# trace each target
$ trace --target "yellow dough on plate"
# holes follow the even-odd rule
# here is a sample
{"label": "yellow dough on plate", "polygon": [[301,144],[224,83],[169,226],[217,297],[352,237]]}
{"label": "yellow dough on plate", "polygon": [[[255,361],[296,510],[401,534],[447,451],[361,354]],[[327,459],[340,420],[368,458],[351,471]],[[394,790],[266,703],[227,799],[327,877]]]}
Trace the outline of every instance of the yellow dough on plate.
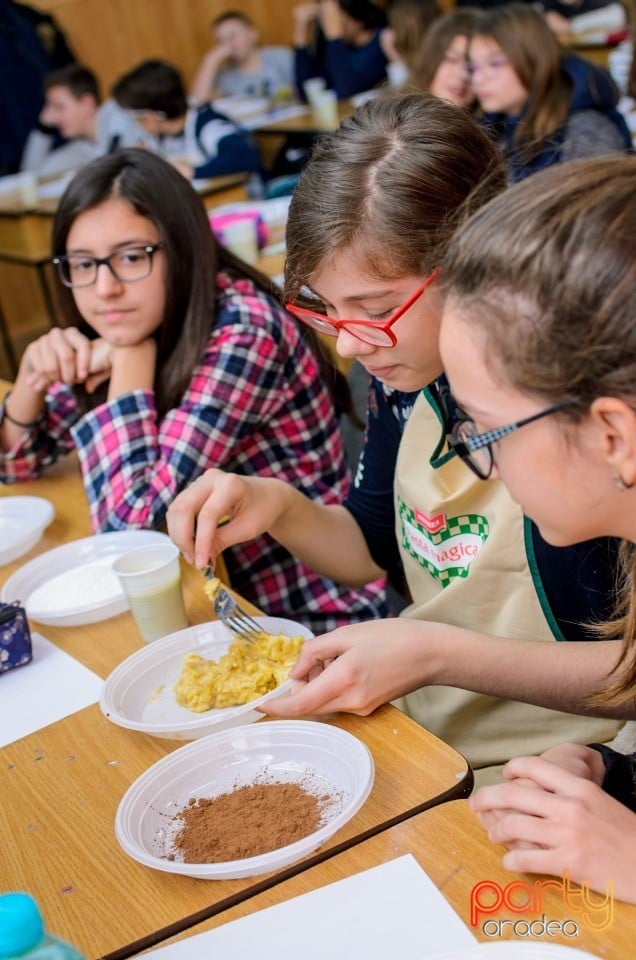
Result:
{"label": "yellow dough on plate", "polygon": [[232,642],[226,653],[217,662],[205,659],[193,652],[185,655],[180,676],[175,685],[176,703],[195,712],[204,712],[212,708],[222,708],[245,704],[273,690],[288,677],[289,671],[296,662],[303,642],[303,636],[289,637],[283,634],[270,634],[262,631],[253,642],[237,636]]}

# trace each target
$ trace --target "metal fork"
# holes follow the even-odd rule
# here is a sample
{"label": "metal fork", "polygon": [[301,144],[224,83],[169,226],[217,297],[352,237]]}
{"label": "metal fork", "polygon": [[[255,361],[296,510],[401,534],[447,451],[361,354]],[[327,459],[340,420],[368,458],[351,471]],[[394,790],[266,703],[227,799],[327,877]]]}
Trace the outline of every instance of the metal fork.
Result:
{"label": "metal fork", "polygon": [[[251,643],[263,632],[261,627],[232,597],[226,589],[220,588],[214,597],[213,602],[215,613],[219,620],[234,633]],[[208,581],[215,577],[213,566],[209,564],[201,569],[203,575]]]}
{"label": "metal fork", "polygon": [[237,635],[250,642],[254,642],[263,631],[262,627],[239,605],[225,589],[221,588],[213,600],[215,613],[221,622]]}

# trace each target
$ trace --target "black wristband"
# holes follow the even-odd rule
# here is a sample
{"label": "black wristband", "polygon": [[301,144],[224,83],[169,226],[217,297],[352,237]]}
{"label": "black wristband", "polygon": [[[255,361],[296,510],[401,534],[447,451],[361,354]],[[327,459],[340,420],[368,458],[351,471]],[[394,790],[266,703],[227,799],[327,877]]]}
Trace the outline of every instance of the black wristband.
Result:
{"label": "black wristband", "polygon": [[7,401],[11,394],[11,391],[8,391],[4,398],[4,417],[12,424],[21,428],[26,429],[36,426],[42,420],[42,413],[35,419],[29,422],[20,421],[11,416],[7,407]]}
{"label": "black wristband", "polygon": [[636,754],[622,754],[602,744],[593,743],[587,745],[598,751],[602,756],[605,768],[605,772],[602,789],[632,810],[636,812]]}

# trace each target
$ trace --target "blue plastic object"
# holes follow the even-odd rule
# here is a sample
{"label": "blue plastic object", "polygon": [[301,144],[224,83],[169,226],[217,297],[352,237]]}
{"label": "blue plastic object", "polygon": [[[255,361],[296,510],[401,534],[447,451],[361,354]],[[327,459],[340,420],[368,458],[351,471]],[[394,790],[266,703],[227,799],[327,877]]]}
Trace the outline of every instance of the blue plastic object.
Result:
{"label": "blue plastic object", "polygon": [[0,895],[0,960],[15,960],[20,957],[26,960],[85,960],[82,956],[69,944],[45,932],[40,911],[36,902],[28,893],[13,892]]}

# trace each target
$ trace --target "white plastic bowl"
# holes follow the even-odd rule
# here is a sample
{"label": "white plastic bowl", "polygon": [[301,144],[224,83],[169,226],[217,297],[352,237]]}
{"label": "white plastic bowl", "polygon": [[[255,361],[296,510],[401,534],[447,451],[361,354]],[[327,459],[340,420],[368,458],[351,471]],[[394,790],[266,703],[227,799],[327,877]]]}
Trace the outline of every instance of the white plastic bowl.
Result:
{"label": "white plastic bowl", "polygon": [[112,562],[124,552],[153,543],[169,541],[167,535],[157,531],[137,530],[129,530],[99,534],[73,541],[42,554],[18,569],[5,583],[0,594],[0,599],[5,602],[17,600],[26,605],[27,615],[40,623],[57,626],[70,626],[81,625],[103,620],[128,610],[128,602],[118,584],[115,592],[105,600],[94,601],[88,597],[79,602],[75,601],[49,608],[35,608],[29,601],[29,596],[39,587],[56,577],[67,574],[76,569],[85,573],[87,566],[108,560]]}
{"label": "white plastic bowl", "polygon": [[10,495],[0,498],[0,565],[8,564],[30,550],[38,541],[55,516],[55,511],[50,501],[39,497]]}
{"label": "white plastic bowl", "polygon": [[[177,704],[174,694],[174,685],[180,674],[185,653],[194,652],[205,658],[217,661],[227,650],[234,636],[219,620],[182,630],[152,643],[133,654],[116,667],[107,679],[102,690],[100,705],[105,716],[118,725],[162,738],[190,740],[221,730],[262,719],[263,715],[255,708],[268,700],[287,693],[295,681],[286,681],[269,693],[244,705],[196,713]],[[273,617],[255,617],[265,631],[309,638],[314,635],[308,628],[291,620]]]}
{"label": "white plastic bowl", "polygon": [[[118,808],[115,824],[116,838],[126,853],[143,865],[162,871],[203,879],[230,879],[253,876],[281,868],[302,859],[324,843],[360,809],[371,791],[374,777],[373,759],[366,745],[350,734],[330,725],[309,721],[284,721],[280,720],[226,730],[182,747],[149,768],[127,791]],[[262,855],[224,863],[188,864],[166,858],[172,851],[170,825],[176,812],[182,809],[191,797],[202,798],[211,797],[252,783],[264,775],[270,780],[308,784],[318,794],[331,793],[335,798],[327,813],[328,821],[312,834],[296,842]]]}

